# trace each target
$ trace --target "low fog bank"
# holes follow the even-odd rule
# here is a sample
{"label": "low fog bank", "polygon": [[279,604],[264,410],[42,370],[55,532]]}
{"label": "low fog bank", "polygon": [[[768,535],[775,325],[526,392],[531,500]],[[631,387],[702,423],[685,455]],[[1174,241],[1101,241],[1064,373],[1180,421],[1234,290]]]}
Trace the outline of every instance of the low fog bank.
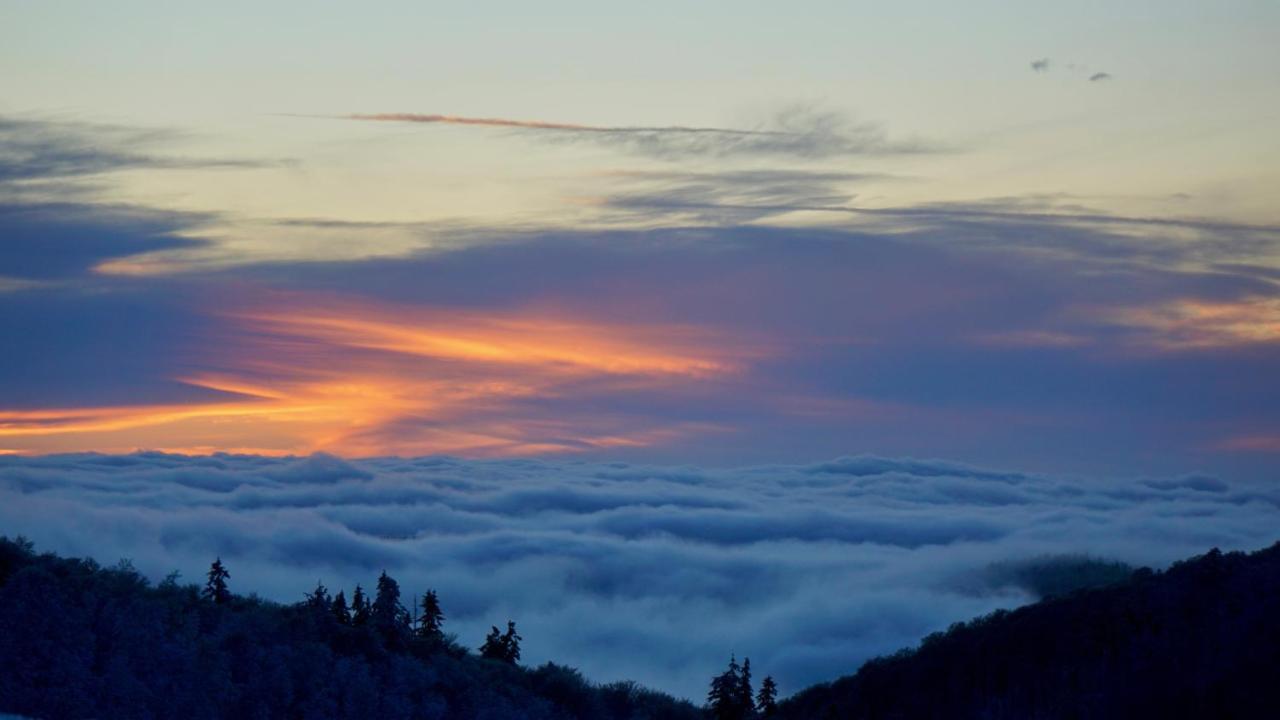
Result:
{"label": "low fog bank", "polygon": [[215,554],[230,567],[232,589],[293,603],[322,580],[331,590],[371,584],[383,568],[399,580],[407,599],[432,587],[439,592],[451,630],[467,645],[478,646],[489,626],[516,619],[525,638],[524,661],[533,665],[551,659],[580,667],[595,680],[631,679],[698,700],[730,652],[750,656],[758,673],[775,675],[784,694],[853,671],[864,659],[908,645],[957,620],[1027,602],[1075,583],[1103,583],[1128,571],[1126,565],[1159,565],[1209,549],[1253,549],[1276,541],[1280,490],[1199,476],[1100,481],[986,470],[947,462],[860,456],[818,464],[717,469],[551,460],[474,461],[440,457],[345,460],[325,455],[297,458],[217,455],[204,458],[141,452],[128,456],[80,455],[0,458],[0,534],[28,536],[40,549],[112,563],[126,557],[153,580],[179,569],[186,581],[198,582]]}

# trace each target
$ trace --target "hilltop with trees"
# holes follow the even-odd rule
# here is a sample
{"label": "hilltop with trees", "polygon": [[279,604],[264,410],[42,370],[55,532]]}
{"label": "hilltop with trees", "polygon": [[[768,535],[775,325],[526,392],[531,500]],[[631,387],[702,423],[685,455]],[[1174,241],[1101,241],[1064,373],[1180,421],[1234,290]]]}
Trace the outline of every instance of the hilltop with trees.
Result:
{"label": "hilltop with trees", "polygon": [[704,708],[627,682],[595,685],[571,668],[549,663],[533,669],[520,665],[522,639],[513,620],[491,630],[474,652],[444,630],[447,616],[434,588],[405,605],[399,583],[383,571],[371,598],[361,585],[332,594],[321,582],[293,606],[232,593],[230,571],[219,557],[212,563],[203,586],[179,584],[176,572],[154,587],[126,561],[106,569],[94,562],[35,553],[30,542],[0,539],[0,711],[42,718],[396,718],[708,720],[814,719],[905,720],[916,718],[1274,718],[1280,710],[1280,544],[1249,555],[1214,551],[1159,572],[1139,568],[1120,581],[1113,566],[1100,575],[1093,560],[1064,574],[1055,568],[1053,584],[1061,592],[1033,605],[989,615],[928,636],[919,647],[867,662],[856,674],[779,699],[778,685],[767,675],[755,689],[750,659],[731,657],[725,670],[711,677]]}
{"label": "hilltop with trees", "polygon": [[53,720],[64,718],[471,718],[495,720],[609,718],[639,720],[702,718],[701,711],[690,703],[625,682],[601,685],[589,682],[575,669],[551,663],[534,668],[520,667],[520,638],[513,621],[486,641],[478,656],[445,631],[445,615],[435,590],[426,591],[416,613],[405,608],[399,584],[384,571],[378,578],[372,598],[358,585],[348,601],[344,590],[332,594],[321,582],[296,605],[283,605],[232,593],[230,569],[218,557],[210,567],[204,586],[179,584],[176,573],[154,587],[125,561],[107,569],[94,562],[35,553],[30,542],[0,539],[0,711]]}
{"label": "hilltop with trees", "polygon": [[1252,554],[1211,552],[1156,573],[1143,567],[1122,582],[1060,595],[1011,611],[1000,611],[928,636],[917,648],[867,662],[856,674],[805,690],[779,704],[778,717],[794,719],[906,720],[916,718],[971,718],[1020,720],[1028,718],[1280,718],[1280,543]]}

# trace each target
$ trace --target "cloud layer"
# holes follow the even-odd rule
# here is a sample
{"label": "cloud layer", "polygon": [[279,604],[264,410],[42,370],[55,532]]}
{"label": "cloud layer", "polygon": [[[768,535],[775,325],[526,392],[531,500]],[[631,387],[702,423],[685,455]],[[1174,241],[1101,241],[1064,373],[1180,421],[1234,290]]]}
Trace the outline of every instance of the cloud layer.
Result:
{"label": "cloud layer", "polygon": [[[855,447],[884,454],[925,453],[1060,472],[1209,472],[1269,478],[1279,445],[1280,286],[1273,264],[1280,227],[1198,218],[1122,216],[1089,208],[1077,197],[1052,195],[892,207],[851,197],[865,188],[908,177],[797,168],[673,168],[593,173],[581,199],[595,225],[575,230],[290,218],[255,221],[184,212],[9,195],[0,209],[0,339],[0,452],[121,451],[148,448],[197,453],[223,450],[275,454],[327,451],[352,456],[446,453],[475,457],[586,454],[602,457],[747,463],[822,457]],[[17,166],[7,186],[28,188],[135,166],[131,143],[77,124],[42,151],[49,160]],[[284,228],[316,246],[353,248],[327,260],[231,259],[247,234]],[[393,254],[385,243],[389,225],[406,237]],[[765,226],[770,222],[811,222],[818,215],[823,227]]]}
{"label": "cloud layer", "polygon": [[1280,498],[1274,489],[1199,476],[1104,482],[985,470],[947,462],[858,456],[819,464],[721,469],[528,460],[466,461],[443,457],[346,461],[333,457],[181,456],[149,453],[124,456],[82,455],[0,458],[0,533],[29,535],[43,549],[113,561],[126,556],[154,579],[176,568],[194,582],[218,553],[231,567],[236,587],[295,602],[321,578],[330,588],[367,584],[385,567],[409,594],[438,589],[454,632],[471,645],[491,625],[512,618],[520,623],[529,663],[552,659],[581,665],[600,681],[628,677],[695,698],[729,652],[750,656],[760,673],[773,673],[787,691],[850,671],[870,655],[891,651],[959,619],[1032,600],[1030,593],[991,568],[1044,555],[1089,553],[1141,564],[1159,564],[1209,548],[1254,548],[1275,540]]}

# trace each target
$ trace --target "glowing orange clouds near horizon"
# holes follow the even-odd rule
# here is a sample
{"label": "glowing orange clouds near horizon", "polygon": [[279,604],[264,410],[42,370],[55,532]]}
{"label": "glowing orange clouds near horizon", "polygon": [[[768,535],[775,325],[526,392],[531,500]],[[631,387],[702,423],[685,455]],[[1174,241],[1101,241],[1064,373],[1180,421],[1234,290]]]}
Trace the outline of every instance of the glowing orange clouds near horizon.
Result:
{"label": "glowing orange clouds near horizon", "polygon": [[27,454],[80,450],[127,451],[142,448],[183,452],[236,451],[284,455],[324,450],[351,456],[444,453],[472,456],[529,455],[648,445],[712,427],[663,419],[648,419],[592,410],[570,410],[549,418],[533,404],[558,399],[568,408],[579,395],[668,391],[737,374],[760,351],[693,327],[675,325],[613,324],[542,310],[500,311],[458,311],[372,303],[319,295],[273,295],[268,301],[224,313],[227,337],[202,339],[209,346],[197,349],[197,370],[176,379],[224,397],[205,402],[0,411],[0,447]]}
{"label": "glowing orange clouds near horizon", "polygon": [[1152,344],[1163,349],[1183,350],[1241,346],[1257,343],[1272,343],[1280,341],[1280,299],[1268,297],[1251,297],[1229,302],[1213,302],[1201,300],[1181,300],[1154,307],[1134,309],[1117,313],[1116,317],[1121,323],[1150,331]]}

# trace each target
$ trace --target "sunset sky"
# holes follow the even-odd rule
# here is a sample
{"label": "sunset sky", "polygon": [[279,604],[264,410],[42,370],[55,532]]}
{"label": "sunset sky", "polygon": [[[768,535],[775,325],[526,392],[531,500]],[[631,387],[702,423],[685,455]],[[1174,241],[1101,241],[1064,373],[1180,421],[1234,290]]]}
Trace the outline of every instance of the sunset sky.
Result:
{"label": "sunset sky", "polygon": [[347,3],[0,2],[0,453],[220,451],[273,455],[541,457],[713,464],[800,462],[868,452],[1112,477],[1205,472],[1256,480],[1280,468],[1280,7],[1273,2],[781,2]]}

